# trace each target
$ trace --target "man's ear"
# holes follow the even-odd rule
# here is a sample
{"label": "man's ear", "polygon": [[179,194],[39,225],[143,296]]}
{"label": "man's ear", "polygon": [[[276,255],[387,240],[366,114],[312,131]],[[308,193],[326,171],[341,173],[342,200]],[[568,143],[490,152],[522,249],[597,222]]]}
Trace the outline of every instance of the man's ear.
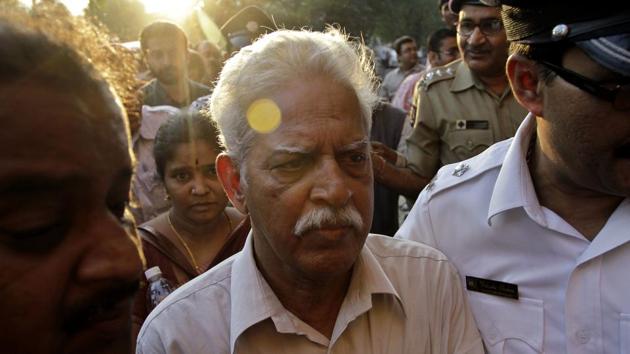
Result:
{"label": "man's ear", "polygon": [[509,57],[507,63],[507,73],[513,93],[518,102],[530,112],[537,116],[543,116],[543,97],[539,89],[541,82],[540,83],[539,68],[535,62],[520,55],[515,54]]}
{"label": "man's ear", "polygon": [[216,169],[218,177],[228,198],[231,202],[241,213],[245,214],[248,212],[245,200],[243,188],[244,187],[241,183],[241,179],[240,170],[237,163],[229,156],[224,153],[222,153],[217,156],[216,163]]}

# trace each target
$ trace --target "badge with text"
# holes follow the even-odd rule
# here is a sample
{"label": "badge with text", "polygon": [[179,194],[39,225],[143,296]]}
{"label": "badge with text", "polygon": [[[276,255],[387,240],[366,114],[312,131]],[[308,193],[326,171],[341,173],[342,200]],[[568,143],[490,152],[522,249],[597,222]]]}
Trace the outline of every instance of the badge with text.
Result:
{"label": "badge with text", "polygon": [[484,130],[488,130],[489,128],[489,122],[486,120],[456,120],[455,123],[455,129],[458,130],[468,130],[473,129]]}
{"label": "badge with text", "polygon": [[468,290],[473,291],[479,292],[487,294],[515,299],[519,299],[518,289],[518,285],[516,284],[507,283],[488,279],[484,279],[470,276],[466,276],[466,286]]}

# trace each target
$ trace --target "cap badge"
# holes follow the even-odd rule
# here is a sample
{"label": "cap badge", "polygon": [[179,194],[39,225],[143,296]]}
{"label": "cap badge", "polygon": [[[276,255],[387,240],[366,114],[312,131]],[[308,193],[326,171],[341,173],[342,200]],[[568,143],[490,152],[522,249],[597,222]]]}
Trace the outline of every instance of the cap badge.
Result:
{"label": "cap badge", "polygon": [[565,39],[568,35],[570,31],[569,27],[565,24],[557,24],[552,30],[551,38],[555,41],[559,41]]}

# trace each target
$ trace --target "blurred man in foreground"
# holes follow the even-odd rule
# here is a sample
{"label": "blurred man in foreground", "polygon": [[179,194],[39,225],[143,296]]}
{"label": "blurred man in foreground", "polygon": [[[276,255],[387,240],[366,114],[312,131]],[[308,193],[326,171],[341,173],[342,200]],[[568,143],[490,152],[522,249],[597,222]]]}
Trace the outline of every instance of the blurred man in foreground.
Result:
{"label": "blurred man in foreground", "polygon": [[[129,186],[132,173],[132,159],[129,146],[129,129],[119,99],[92,66],[71,47],[51,40],[41,33],[20,30],[0,18],[0,120],[4,123],[0,135],[0,281],[1,351],[8,353],[128,353],[131,349],[131,310],[132,298],[138,286],[142,268],[133,222],[126,210],[129,199]],[[33,21],[46,20],[51,6],[43,11],[33,10]],[[64,28],[39,28],[53,34]],[[10,19],[30,16],[16,11]],[[54,23],[68,24],[56,17]],[[0,8],[3,17],[7,8]]]}

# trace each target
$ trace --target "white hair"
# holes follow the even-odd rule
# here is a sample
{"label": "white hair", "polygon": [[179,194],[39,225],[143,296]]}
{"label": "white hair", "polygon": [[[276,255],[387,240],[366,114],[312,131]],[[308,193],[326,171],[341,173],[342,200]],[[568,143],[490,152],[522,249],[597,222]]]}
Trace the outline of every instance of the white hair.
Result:
{"label": "white hair", "polygon": [[210,105],[211,116],[216,121],[221,132],[221,139],[227,154],[243,167],[242,163],[252,143],[256,133],[249,127],[246,117],[247,108],[257,99],[268,98],[270,94],[284,88],[286,84],[292,81],[320,75],[327,77],[353,90],[358,100],[366,129],[370,129],[372,111],[377,101],[375,90],[376,84],[372,63],[365,54],[365,48],[362,44],[350,42],[348,36],[333,28],[329,28],[324,32],[316,32],[305,30],[281,30],[265,35],[251,45],[243,48],[226,62],[211,98]]}

